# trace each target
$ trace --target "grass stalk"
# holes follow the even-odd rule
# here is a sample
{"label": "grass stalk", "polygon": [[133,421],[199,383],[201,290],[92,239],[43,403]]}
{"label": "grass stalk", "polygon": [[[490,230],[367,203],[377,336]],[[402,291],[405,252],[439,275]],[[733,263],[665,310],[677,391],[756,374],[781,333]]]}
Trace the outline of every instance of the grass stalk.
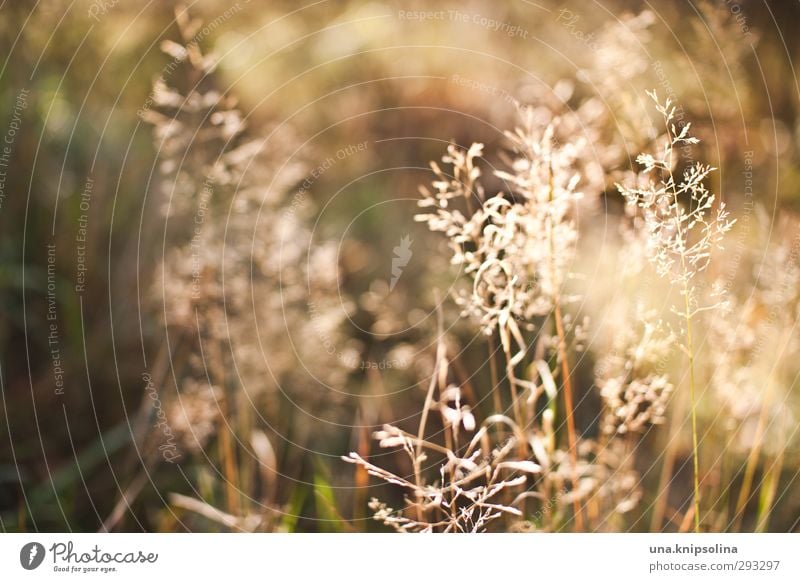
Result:
{"label": "grass stalk", "polygon": [[[445,355],[445,349],[443,335],[443,315],[440,308],[437,313],[437,326],[438,330],[436,359],[427,392],[421,415],[413,464],[415,481],[418,489],[422,488],[422,479],[420,461],[419,461],[422,451],[428,414],[433,402],[433,397],[438,378],[442,372],[441,367],[443,363]],[[418,501],[416,507],[419,522],[423,520],[423,511],[421,506]],[[439,305],[439,297],[437,291],[435,301]]]}
{"label": "grass stalk", "polygon": [[755,435],[753,445],[749,452],[747,460],[741,488],[737,500],[734,522],[732,529],[736,532],[740,530],[746,506],[751,498],[751,492],[755,474],[763,444],[763,440],[768,412],[769,408],[768,403],[771,390],[771,381],[767,386],[767,392],[764,400],[762,404]]}
{"label": "grass stalk", "polygon": [[[491,380],[491,390],[494,409],[496,414],[503,414],[502,398],[498,388],[499,384],[498,376],[497,363],[495,357],[496,347],[493,334],[488,337],[488,343],[489,361]],[[505,432],[502,424],[497,424],[497,432],[498,438],[501,442],[504,438]]]}
{"label": "grass stalk", "polygon": [[650,528],[651,533],[661,531],[664,518],[667,512],[669,493],[672,481],[672,477],[679,446],[679,441],[677,437],[680,427],[681,418],[686,405],[685,398],[681,393],[670,423],[667,439],[668,447],[665,452],[658,487],[658,494],[651,519]]}
{"label": "grass stalk", "polygon": [[217,385],[220,395],[217,403],[219,408],[219,436],[217,444],[225,481],[225,491],[226,503],[229,513],[235,516],[240,514],[239,491],[238,485],[239,481],[236,454],[231,434],[232,430],[231,420],[231,410],[227,393],[222,352],[219,343],[211,339],[209,343],[209,354],[208,363],[212,380]]}
{"label": "grass stalk", "polygon": [[688,285],[685,284],[683,291],[685,302],[686,346],[688,357],[691,409],[692,439],[693,473],[694,513],[694,523],[695,533],[699,533],[701,524],[700,505],[699,460],[699,455],[697,421],[697,407],[695,373],[692,331],[692,317],[690,308],[689,293]]}
{"label": "grass stalk", "polygon": [[764,442],[764,438],[771,405],[776,372],[784,353],[791,338],[791,328],[787,328],[782,334],[775,364],[768,379],[764,397],[761,403],[761,407],[753,445],[748,455],[743,481],[737,501],[733,531],[740,531],[745,509],[752,496],[751,491],[758,462]]}
{"label": "grass stalk", "polygon": [[[566,335],[563,320],[560,289],[561,281],[555,262],[555,250],[554,219],[550,213],[547,221],[550,252],[550,265],[553,288],[554,319],[558,338],[558,353],[561,364],[561,371],[563,378],[562,384],[564,389],[565,407],[565,417],[567,425],[569,452],[573,470],[572,477],[573,488],[577,491],[578,485],[577,466],[578,462],[577,445],[577,437],[574,416],[574,409],[571,376],[567,355]],[[575,515],[575,531],[583,531],[583,519],[579,501],[576,497],[573,501],[573,507]],[[551,163],[549,167],[549,202],[552,206],[555,194],[554,187],[553,168]]]}

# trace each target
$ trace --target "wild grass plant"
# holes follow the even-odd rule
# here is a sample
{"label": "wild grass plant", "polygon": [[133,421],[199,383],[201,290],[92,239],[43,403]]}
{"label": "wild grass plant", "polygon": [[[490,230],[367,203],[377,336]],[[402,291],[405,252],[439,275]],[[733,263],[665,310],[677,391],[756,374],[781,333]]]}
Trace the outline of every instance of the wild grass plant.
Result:
{"label": "wild grass plant", "polygon": [[[208,0],[194,5],[160,5],[148,13],[119,2],[82,37],[86,16],[6,6],[0,34],[20,47],[8,65],[16,71],[28,106],[12,116],[18,139],[3,160],[23,164],[0,179],[6,270],[0,340],[9,353],[0,372],[11,449],[0,460],[0,522],[4,529],[206,531],[588,532],[795,531],[800,527],[798,420],[800,233],[797,217],[798,149],[784,41],[748,6],[735,16],[727,3],[699,2],[694,13],[673,2],[632,13],[528,3],[446,3],[442,19],[412,22],[386,3],[236,4]],[[52,393],[54,344],[67,391]],[[495,31],[467,17],[476,15],[510,27]],[[61,64],[61,47],[74,47],[81,57]],[[125,63],[132,65],[130,83],[118,83]],[[23,278],[15,278],[21,241]],[[792,11],[775,5],[779,21]]]}
{"label": "wild grass plant", "polygon": [[[743,383],[734,361],[755,349],[752,341],[730,351],[713,350],[696,339],[698,327],[724,334],[735,297],[719,281],[714,265],[724,253],[723,240],[736,223],[709,185],[714,167],[693,160],[699,141],[671,98],[648,93],[656,116],[639,114],[632,93],[614,92],[607,76],[594,79],[609,108],[629,121],[624,142],[608,128],[613,119],[594,97],[580,96],[575,81],[560,81],[552,95],[540,94],[538,102],[518,106],[517,126],[505,133],[505,149],[487,154],[484,144],[449,145],[440,162],[431,162],[432,183],[421,188],[416,219],[444,241],[448,254],[428,259],[448,261],[457,281],[435,307],[437,325],[419,327],[428,334],[389,346],[404,370],[367,369],[367,381],[377,395],[402,374],[424,388],[417,424],[386,422],[373,435],[379,449],[401,455],[373,454],[365,424],[354,430],[357,449],[341,458],[355,466],[352,522],[323,472],[314,475],[316,513],[335,530],[356,530],[366,509],[379,523],[401,532],[553,531],[615,531],[638,524],[697,531],[737,529],[751,499],[766,432],[775,426],[769,398],[756,397],[757,419],[742,472],[723,468],[734,494],[722,512],[709,481],[718,464],[703,443],[702,409],[709,389],[728,394]],[[164,42],[164,52],[186,67],[188,85],[181,91],[158,79],[146,119],[153,124],[167,190],[167,215],[181,225],[202,214],[201,229],[175,234],[159,278],[167,334],[186,350],[168,415],[187,452],[204,456],[214,441],[221,473],[205,480],[206,496],[172,495],[172,505],[231,529],[285,529],[287,522],[274,518],[295,503],[280,494],[283,462],[272,441],[281,438],[278,410],[269,411],[283,385],[294,381],[294,358],[331,387],[347,385],[352,368],[338,352],[336,367],[313,349],[323,337],[353,353],[349,361],[366,360],[365,345],[342,332],[342,316],[369,314],[377,334],[401,328],[395,287],[412,255],[410,236],[401,237],[402,265],[393,263],[391,284],[376,284],[337,312],[333,299],[338,278],[334,251],[312,238],[289,194],[305,170],[301,160],[278,161],[228,97],[213,90],[213,63],[192,40],[195,23],[181,16],[182,43]],[[593,306],[603,291],[587,286],[586,258],[600,218],[616,230],[615,293],[603,312]],[[647,13],[626,19],[628,35],[605,34],[604,49],[583,76],[588,79],[620,59],[653,22]],[[765,529],[783,459],[776,452],[760,486],[758,528]],[[675,475],[684,425],[688,425],[691,493],[675,508],[670,498],[687,492]],[[651,491],[654,469],[643,455],[645,440],[659,438],[668,439],[657,493]],[[370,476],[403,493],[401,508],[370,494]],[[288,353],[273,352],[267,358],[271,379],[263,378],[263,345],[278,345],[283,338],[306,337]],[[479,361],[465,359],[464,330],[475,332],[485,355]],[[643,71],[644,63],[631,59],[612,74],[627,81]],[[625,211],[612,216],[602,208],[614,186]],[[378,409],[360,408],[360,423],[386,417]],[[252,403],[264,408],[266,427],[246,411]],[[631,164],[624,154],[632,143],[643,150]],[[275,127],[284,142],[295,139],[286,127]],[[731,408],[754,410],[729,397]],[[242,340],[255,334],[260,348]]]}
{"label": "wild grass plant", "polygon": [[[451,143],[440,163],[430,164],[435,180],[421,191],[419,221],[446,237],[450,262],[467,284],[452,291],[455,315],[474,322],[485,341],[491,375],[489,386],[465,386],[453,372],[458,340],[444,332],[444,314],[439,312],[433,363],[417,429],[409,432],[389,423],[374,434],[381,448],[403,450],[411,471],[409,477],[369,460],[369,447],[344,457],[365,473],[405,490],[405,508],[395,509],[374,498],[368,503],[377,520],[399,531],[471,532],[497,530],[591,531],[612,530],[639,510],[644,495],[636,457],[642,435],[664,422],[675,391],[688,391],[691,441],[693,502],[681,522],[691,519],[697,532],[703,523],[698,405],[698,353],[692,328],[726,306],[726,297],[703,279],[733,224],[724,205],[705,186],[713,167],[699,163],[682,164],[678,154],[698,144],[687,123],[676,124],[674,103],[649,93],[663,124],[649,151],[636,157],[640,169],[624,170],[609,144],[604,178],[597,180],[598,167],[587,167],[588,142],[579,131],[579,113],[552,111],[548,116],[531,106],[520,106],[518,127],[506,133],[508,147],[492,175],[503,187],[491,195],[483,184],[484,145],[476,143],[466,149]],[[238,286],[235,271],[239,256],[252,261],[252,251],[237,249],[239,223],[266,259],[279,242],[261,236],[250,215],[262,195],[259,180],[271,174],[258,142],[245,139],[243,118],[225,97],[192,89],[186,97],[158,82],[154,89],[156,106],[176,108],[181,115],[168,119],[156,112],[147,112],[163,145],[165,175],[177,170],[175,183],[210,199],[190,203],[186,212],[209,206],[212,191],[219,206],[229,206],[223,233],[213,217],[202,227],[203,243],[193,238],[164,269],[164,299],[193,298],[194,304],[179,303],[165,312],[190,331],[197,327],[204,356],[197,364],[217,363],[195,379],[185,375],[178,399],[186,421],[173,414],[175,425],[193,433],[196,451],[202,449],[214,434],[223,468],[224,518],[211,503],[175,496],[176,505],[238,525],[260,523],[242,504],[240,482],[253,468],[240,468],[234,433],[214,424],[235,416],[227,398],[257,379],[247,377],[246,347],[234,348],[231,341],[251,324],[245,305],[237,308],[222,291],[218,256],[230,261],[227,285]],[[590,289],[580,288],[585,277],[573,271],[580,251],[581,219],[594,213],[602,184],[618,175],[626,178],[616,186],[627,206],[619,227],[638,256],[674,287],[680,300],[665,313],[640,301],[622,316],[627,322],[606,339],[584,345],[593,321],[578,306]],[[184,30],[185,46],[164,43],[169,55],[190,65],[195,80],[207,77],[213,66],[190,41],[192,32]],[[574,365],[589,352],[596,363],[593,383],[580,388],[582,416],[597,420],[578,425]],[[275,295],[274,280],[279,275],[283,297],[304,277],[283,269],[270,275],[263,262],[264,286],[251,289],[261,299]],[[210,160],[193,151],[196,139],[181,137],[185,131],[204,132],[220,142]],[[186,265],[195,265],[184,277],[185,286],[203,285],[201,294],[166,288]],[[687,365],[665,370],[676,343],[685,356]],[[750,459],[740,496],[746,496],[752,483],[755,460]],[[276,462],[268,439],[255,430],[264,457]],[[198,127],[181,122],[182,116],[194,113],[203,117]],[[229,201],[215,191],[226,184],[235,185]],[[185,176],[175,154],[195,164]],[[226,379],[225,368],[239,369],[237,382]],[[207,266],[196,259],[198,248],[211,259]],[[210,418],[186,418],[187,409]],[[289,237],[303,245],[301,229]],[[271,188],[286,188],[272,179]],[[302,229],[294,216],[291,227]]]}
{"label": "wild grass plant", "polygon": [[[252,131],[235,98],[217,89],[214,56],[205,54],[195,38],[203,23],[184,8],[175,11],[181,42],[165,40],[160,47],[172,61],[172,77],[155,79],[151,108],[142,112],[142,118],[153,126],[154,143],[160,158],[165,241],[169,248],[158,270],[150,301],[163,323],[162,366],[156,379],[166,411],[167,422],[183,456],[215,459],[221,469],[201,474],[203,498],[174,494],[170,498],[174,507],[195,513],[230,529],[271,530],[279,527],[275,503],[279,495],[281,465],[275,435],[289,435],[289,427],[280,415],[286,399],[307,398],[297,389],[286,395],[284,386],[298,383],[297,357],[304,363],[303,373],[314,375],[320,383],[341,384],[349,371],[343,360],[313,349],[320,337],[337,338],[341,314],[334,293],[337,272],[328,243],[311,244],[311,233],[306,223],[310,210],[307,198],[289,192],[307,169],[304,161],[285,156],[271,145],[295,143],[290,129],[276,125]],[[318,406],[334,409],[337,402],[329,398]],[[288,344],[293,348],[274,350],[274,346]],[[163,355],[169,353],[169,367],[164,366]],[[158,462],[154,447],[149,454]],[[340,349],[350,349],[344,339]]]}

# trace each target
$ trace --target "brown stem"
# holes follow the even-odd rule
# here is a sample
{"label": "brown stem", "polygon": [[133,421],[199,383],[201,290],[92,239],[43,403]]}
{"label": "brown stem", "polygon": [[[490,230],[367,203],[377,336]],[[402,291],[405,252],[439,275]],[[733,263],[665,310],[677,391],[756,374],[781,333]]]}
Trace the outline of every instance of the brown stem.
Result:
{"label": "brown stem", "polygon": [[701,522],[700,507],[699,454],[697,420],[697,405],[693,343],[692,338],[692,320],[689,314],[690,305],[688,294],[688,290],[685,286],[686,324],[686,337],[688,353],[691,403],[692,440],[693,460],[693,468],[694,476],[693,480],[694,492],[694,515],[695,533],[700,533]]}
{"label": "brown stem", "polygon": [[238,483],[235,453],[231,436],[231,432],[227,422],[229,415],[229,409],[228,402],[224,387],[223,388],[219,404],[221,412],[221,424],[219,444],[219,453],[223,461],[223,469],[226,482],[226,499],[229,512],[235,515],[239,515],[239,505],[237,481]]}
{"label": "brown stem", "polygon": [[[565,414],[566,418],[570,457],[573,468],[572,475],[573,487],[577,493],[578,485],[578,469],[577,440],[574,416],[574,410],[571,377],[567,355],[565,334],[560,303],[555,301],[555,316],[556,330],[559,338],[558,349],[564,388],[565,404]],[[580,507],[580,502],[576,496],[573,501],[573,507],[575,515],[575,529],[579,531],[583,530],[583,519]]]}
{"label": "brown stem", "polygon": [[[561,362],[565,400],[565,414],[567,425],[570,458],[573,467],[572,476],[573,487],[577,494],[578,484],[578,462],[577,439],[574,418],[574,410],[571,377],[567,356],[566,341],[560,298],[560,292],[561,278],[556,267],[555,252],[555,238],[552,211],[548,211],[547,224],[550,254],[551,283],[553,287],[553,297],[555,322],[558,339],[558,351]],[[576,532],[583,530],[583,519],[580,507],[580,502],[575,495],[573,502]],[[554,177],[552,163],[548,165],[549,175],[549,204],[553,204],[555,193]]]}
{"label": "brown stem", "polygon": [[[445,350],[443,334],[444,327],[442,310],[439,307],[437,315],[437,332],[438,330],[436,357],[435,363],[422,412],[418,432],[417,443],[413,461],[415,481],[419,491],[422,487],[421,468],[419,460],[422,450],[428,414],[433,402],[433,397],[438,378],[442,372],[440,367],[442,366],[445,355]],[[423,512],[418,498],[417,507],[418,521],[423,522]],[[439,306],[439,295],[436,291],[435,303]]]}
{"label": "brown stem", "polygon": [[777,368],[780,364],[788,343],[791,338],[791,328],[787,328],[782,335],[780,343],[780,349],[777,354],[776,362],[770,375],[767,380],[765,393],[762,402],[753,445],[748,456],[743,482],[737,501],[735,518],[732,531],[740,531],[745,508],[751,497],[751,491],[760,454],[763,447],[765,433],[771,405],[774,380]]}
{"label": "brown stem", "polygon": [[[503,414],[502,400],[499,389],[498,373],[495,355],[495,345],[493,333],[488,339],[489,362],[490,366],[491,382],[491,389],[494,409],[496,414]],[[500,442],[504,440],[505,431],[502,425],[498,423],[497,428],[497,435]]]}
{"label": "brown stem", "polygon": [[238,472],[235,451],[231,436],[230,415],[230,409],[225,382],[223,359],[219,343],[213,339],[209,340],[209,356],[208,360],[212,379],[219,389],[220,395],[218,402],[220,413],[220,426],[218,444],[218,452],[222,461],[225,481],[226,500],[229,513],[233,515],[240,515],[238,488]]}
{"label": "brown stem", "polygon": [[658,488],[658,496],[656,500],[651,520],[650,532],[661,532],[664,517],[667,511],[669,492],[672,482],[672,477],[679,446],[678,434],[686,405],[684,394],[682,391],[672,416],[668,433],[668,447],[664,454]]}

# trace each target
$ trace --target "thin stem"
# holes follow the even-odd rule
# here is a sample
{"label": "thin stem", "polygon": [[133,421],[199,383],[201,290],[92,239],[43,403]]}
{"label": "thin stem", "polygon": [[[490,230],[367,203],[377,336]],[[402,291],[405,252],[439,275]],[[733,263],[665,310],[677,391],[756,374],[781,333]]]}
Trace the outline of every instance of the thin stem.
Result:
{"label": "thin stem", "polygon": [[229,423],[231,414],[221,363],[218,358],[219,354],[215,348],[216,355],[212,357],[212,374],[219,385],[220,395],[218,402],[220,413],[220,425],[218,445],[218,450],[223,462],[223,469],[227,506],[230,513],[237,516],[240,510],[239,501],[238,472],[235,449],[231,435],[233,425]]}
{"label": "thin stem", "polygon": [[[495,358],[495,345],[493,333],[488,339],[489,360],[491,377],[491,389],[493,401],[493,404],[496,414],[503,414],[502,399],[498,387],[498,377],[497,364]],[[502,425],[498,424],[497,432],[499,440],[502,442],[505,432]]]}
{"label": "thin stem", "polygon": [[[208,368],[210,382],[218,388],[219,396],[217,403],[219,414],[218,422],[219,424],[217,445],[219,458],[223,468],[224,486],[228,511],[233,515],[239,515],[240,505],[239,501],[238,470],[234,446],[231,436],[233,430],[230,416],[231,412],[227,395],[222,349],[218,343],[208,331],[208,352],[207,357],[203,350],[203,338],[198,336],[201,357]],[[207,330],[210,326],[209,322],[213,316],[219,317],[219,310],[215,308],[204,322]],[[200,313],[196,311],[197,323],[200,330]]]}
{"label": "thin stem", "polygon": [[[416,441],[416,448],[413,461],[415,482],[418,490],[422,489],[420,458],[422,451],[425,428],[427,421],[428,412],[432,403],[440,361],[437,352],[437,357],[422,412],[418,434]],[[417,511],[418,521],[423,522],[423,512],[418,498],[417,505]]]}
{"label": "thin stem", "polygon": [[667,507],[672,480],[672,476],[678,451],[679,440],[677,436],[680,428],[680,420],[686,405],[684,392],[681,392],[675,405],[671,420],[667,438],[668,443],[661,466],[661,473],[658,488],[658,496],[656,500],[649,531],[654,532],[661,531]]}
{"label": "thin stem", "polygon": [[[565,414],[566,418],[570,457],[573,469],[572,474],[573,487],[577,492],[578,484],[578,470],[577,441],[574,417],[574,408],[572,392],[571,377],[567,356],[565,336],[560,304],[556,301],[555,308],[555,316],[556,328],[559,339],[558,345],[559,357],[561,361],[565,401]],[[578,531],[583,530],[583,519],[579,501],[576,496],[573,501],[573,506],[576,522],[575,527]]]}
{"label": "thin stem", "polygon": [[791,338],[791,328],[787,328],[782,335],[776,361],[768,379],[759,417],[753,445],[748,456],[743,482],[737,501],[733,530],[738,531],[740,530],[745,508],[751,497],[751,490],[758,462],[763,445],[772,398],[774,379],[777,369],[780,364],[788,342]]}
{"label": "thin stem", "polygon": [[767,531],[774,506],[775,498],[783,466],[784,460],[786,440],[786,431],[785,418],[780,420],[778,439],[779,446],[775,459],[766,470],[760,484],[761,495],[760,493],[758,512],[756,518],[756,526],[755,533],[761,533]]}
{"label": "thin stem", "polygon": [[[433,396],[438,377],[441,372],[440,368],[444,357],[443,324],[443,315],[440,307],[437,314],[438,334],[436,359],[421,416],[415,452],[413,462],[414,468],[415,480],[418,490],[422,489],[421,469],[419,460],[422,452],[425,430],[429,411],[433,401]],[[423,512],[418,500],[417,507],[418,521],[423,522]],[[435,303],[439,305],[439,299],[438,292],[436,292]]]}
{"label": "thin stem", "polygon": [[666,170],[669,176],[669,182],[668,187],[672,190],[675,213],[675,225],[677,232],[677,238],[681,241],[680,260],[681,264],[684,302],[684,313],[686,328],[686,345],[689,363],[692,436],[694,507],[694,515],[695,533],[700,532],[699,468],[699,451],[697,433],[697,417],[696,410],[697,406],[694,367],[694,356],[692,336],[692,307],[690,299],[691,290],[689,284],[691,274],[687,265],[685,247],[685,240],[682,225],[678,192],[673,172],[673,148],[675,144],[675,138],[670,127],[668,114],[665,114],[665,122],[666,134],[670,142]]}
{"label": "thin stem", "polygon": [[444,343],[441,336],[442,330],[441,314],[440,313],[439,332],[439,336],[437,344],[436,361],[429,385],[421,416],[418,432],[416,454],[418,457],[421,452],[429,410],[432,404],[434,391],[436,386],[438,377],[441,372],[440,368],[444,357]]}
{"label": "thin stem", "polygon": [[[510,349],[504,344],[504,348],[506,363],[506,375],[509,380],[509,384],[515,421],[519,427],[524,426],[521,404],[519,401],[519,397],[514,369],[513,358]],[[524,452],[524,443],[521,443],[522,449]]]}
{"label": "thin stem", "polygon": [[[550,254],[551,283],[553,287],[553,296],[555,323],[558,337],[558,352],[561,363],[565,401],[565,415],[567,423],[569,450],[572,467],[572,477],[573,487],[577,493],[578,485],[578,467],[577,440],[574,416],[574,409],[570,369],[567,357],[566,340],[560,298],[560,289],[561,281],[555,261],[555,240],[552,209],[548,207],[547,224]],[[579,531],[583,530],[583,519],[580,507],[580,502],[575,495],[573,502],[575,518],[575,529]],[[548,165],[549,175],[549,185],[548,200],[551,208],[554,201],[554,182],[552,162]]]}
{"label": "thin stem", "polygon": [[740,530],[745,508],[751,497],[750,493],[762,447],[764,433],[768,410],[768,398],[771,391],[771,383],[769,383],[767,389],[767,394],[763,403],[757,426],[753,445],[748,456],[742,486],[737,499],[736,512],[733,529],[735,532]]}
{"label": "thin stem", "polygon": [[692,336],[692,319],[690,314],[689,295],[688,285],[684,284],[684,293],[686,312],[686,335],[689,364],[691,411],[692,435],[694,482],[694,514],[695,532],[700,533],[700,504],[699,481],[698,439],[696,405],[697,405],[695,384],[694,363],[694,358]]}

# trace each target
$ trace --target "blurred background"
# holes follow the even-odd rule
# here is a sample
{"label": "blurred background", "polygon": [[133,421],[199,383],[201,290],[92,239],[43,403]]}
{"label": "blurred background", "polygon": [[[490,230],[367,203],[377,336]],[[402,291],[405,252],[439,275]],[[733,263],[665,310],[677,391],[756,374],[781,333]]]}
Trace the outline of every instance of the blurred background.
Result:
{"label": "blurred background", "polygon": [[[447,289],[455,279],[443,242],[415,220],[419,185],[432,180],[428,162],[440,158],[448,143],[484,142],[489,164],[499,164],[506,130],[514,126],[517,102],[568,107],[589,98],[610,116],[601,136],[617,136],[629,161],[648,143],[646,88],[674,97],[702,143],[700,157],[719,169],[711,181],[736,217],[745,214],[766,227],[732,237],[756,253],[724,268],[746,298],[751,270],[785,234],[780,222],[800,210],[800,116],[795,64],[800,42],[790,29],[800,16],[798,2],[634,2],[368,2],[198,1],[187,6],[204,24],[191,35],[217,61],[209,80],[223,95],[235,95],[247,130],[266,135],[272,171],[257,177],[269,192],[283,190],[274,214],[264,213],[255,229],[281,231],[280,208],[296,208],[306,230],[280,241],[303,240],[299,255],[272,255],[277,277],[295,262],[308,264],[299,286],[311,290],[313,274],[332,267],[329,292],[320,302],[299,298],[299,316],[284,295],[272,309],[284,316],[237,332],[232,343],[254,345],[262,332],[263,369],[254,363],[250,385],[229,401],[225,421],[202,409],[170,417],[175,396],[189,392],[177,363],[201,356],[170,332],[164,294],[192,293],[163,283],[175,238],[190,223],[165,213],[172,168],[147,113],[165,102],[152,88],[159,75],[179,89],[187,77],[161,43],[182,40],[172,2],[62,1],[0,2],[0,134],[0,381],[2,400],[0,463],[0,528],[4,531],[209,531],[244,529],[291,531],[355,531],[381,529],[366,517],[365,477],[338,457],[369,446],[369,433],[384,422],[413,421],[425,393],[417,380],[429,372],[434,288]],[[798,531],[800,453],[789,438],[776,486],[778,507],[767,529]],[[590,240],[601,240],[608,216],[622,214],[622,200],[609,179]],[[394,284],[391,262],[406,238],[412,254]],[[464,366],[480,356],[468,350],[471,331],[465,330]],[[785,388],[796,407],[797,376],[789,376]],[[294,316],[312,325],[303,333],[287,323]],[[182,421],[199,447],[178,438]],[[659,474],[643,476],[645,489],[657,487]],[[655,435],[642,445],[657,450],[664,445]],[[630,530],[648,529],[648,518],[626,526]],[[401,499],[397,492],[376,487],[382,497]],[[711,402],[704,421],[712,426],[716,412]],[[269,299],[253,292],[252,304],[269,304]],[[242,252],[256,252],[252,232]],[[325,246],[329,253],[309,253],[310,246]],[[679,484],[674,505],[683,503]]]}

